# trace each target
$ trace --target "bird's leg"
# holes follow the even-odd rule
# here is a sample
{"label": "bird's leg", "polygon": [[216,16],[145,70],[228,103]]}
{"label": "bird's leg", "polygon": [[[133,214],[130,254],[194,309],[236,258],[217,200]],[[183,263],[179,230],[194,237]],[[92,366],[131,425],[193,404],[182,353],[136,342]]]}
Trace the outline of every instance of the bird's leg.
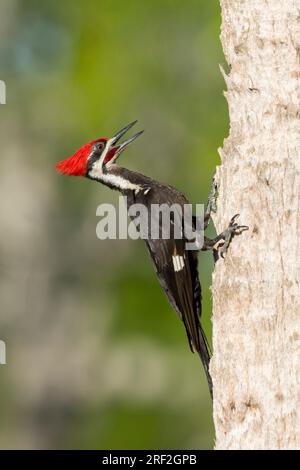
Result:
{"label": "bird's leg", "polygon": [[[215,239],[210,239],[204,236],[204,242],[203,246],[201,250],[204,251],[209,250],[213,250],[215,260],[217,260],[220,255],[223,259],[225,253],[226,253],[232,239],[236,235],[240,235],[243,231],[248,230],[249,226],[238,225],[235,221],[240,214],[235,214],[237,215],[233,216],[226,230],[225,230],[214,238]],[[221,240],[223,241],[216,246],[215,246]]]}
{"label": "bird's leg", "polygon": [[[240,235],[243,231],[248,230],[249,226],[239,225],[235,222],[239,214],[235,214],[232,218],[226,230],[225,230],[214,238],[215,239],[210,239],[204,236],[204,242],[201,251],[213,250],[214,261],[217,261],[220,256],[223,258],[231,242],[232,238],[236,235]],[[208,227],[211,217],[211,213],[216,211],[216,204],[218,189],[215,174],[214,175],[212,181],[210,193],[204,215],[204,222],[202,226],[204,230]],[[197,220],[195,216],[193,216],[193,225],[195,229],[196,225]]]}
{"label": "bird's leg", "polygon": [[206,229],[209,224],[211,218],[211,214],[212,212],[216,212],[216,204],[218,187],[217,186],[215,173],[212,179],[211,188],[206,208],[204,216],[204,230]]}
{"label": "bird's leg", "polygon": [[203,220],[201,217],[201,219],[195,216],[192,217],[193,223],[193,229],[196,230],[201,230],[205,231],[209,224],[211,218],[211,214],[212,212],[216,212],[216,207],[217,193],[218,189],[215,177],[215,173],[212,179],[211,188],[209,196],[204,215]]}

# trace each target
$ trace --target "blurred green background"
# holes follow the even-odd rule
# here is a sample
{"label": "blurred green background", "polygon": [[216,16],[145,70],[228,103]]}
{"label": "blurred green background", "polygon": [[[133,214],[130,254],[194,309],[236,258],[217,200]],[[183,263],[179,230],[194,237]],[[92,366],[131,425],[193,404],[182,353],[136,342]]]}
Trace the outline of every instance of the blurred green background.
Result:
{"label": "blurred green background", "polygon": [[[199,358],[190,353],[183,326],[169,305],[154,275],[150,259],[142,241],[122,240],[96,240],[96,206],[103,202],[118,203],[118,194],[88,180],[62,177],[54,172],[53,165],[70,154],[84,142],[102,136],[109,136],[135,118],[146,132],[122,157],[122,164],[174,186],[183,191],[193,203],[206,201],[214,168],[219,161],[217,151],[227,133],[227,106],[222,94],[224,86],[219,67],[224,60],[219,39],[220,13],[218,0],[153,0],[149,1],[131,0],[59,0],[1,0],[0,51],[0,78],[7,84],[7,104],[0,106],[1,127],[0,198],[1,232],[0,296],[1,302],[0,337],[7,345],[7,365],[0,366],[0,448],[163,449],[212,448],[214,437],[210,398]],[[199,256],[204,301],[204,327],[210,337],[211,294],[210,289],[212,262],[210,256],[204,253]]]}

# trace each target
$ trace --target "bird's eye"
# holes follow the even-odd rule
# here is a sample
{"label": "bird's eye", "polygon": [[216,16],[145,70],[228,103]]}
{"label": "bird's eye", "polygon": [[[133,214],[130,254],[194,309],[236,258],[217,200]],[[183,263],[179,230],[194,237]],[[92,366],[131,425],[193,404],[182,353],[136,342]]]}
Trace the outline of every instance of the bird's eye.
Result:
{"label": "bird's eye", "polygon": [[101,152],[103,151],[104,147],[104,143],[102,142],[98,142],[96,145],[97,150]]}

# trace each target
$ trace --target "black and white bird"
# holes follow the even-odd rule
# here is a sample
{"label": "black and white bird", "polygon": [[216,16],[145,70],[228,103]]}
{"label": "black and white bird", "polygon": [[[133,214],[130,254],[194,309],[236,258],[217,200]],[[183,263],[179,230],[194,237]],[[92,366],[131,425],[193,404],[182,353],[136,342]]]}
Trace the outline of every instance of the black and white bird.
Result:
{"label": "black and white bird", "polygon": [[[187,240],[181,226],[180,229],[183,236],[179,238],[175,236],[174,225],[182,224],[182,220],[175,218],[170,220],[172,227],[169,238],[151,238],[151,233],[145,240],[153,262],[158,279],[168,298],[170,303],[179,316],[184,325],[191,351],[198,353],[202,361],[208,382],[210,392],[212,396],[212,380],[209,372],[210,352],[207,340],[200,322],[201,314],[201,288],[197,268],[197,249],[187,250],[186,245]],[[185,196],[173,187],[163,184],[143,175],[117,165],[117,159],[127,146],[143,133],[141,131],[119,144],[121,137],[138,121],[134,121],[125,127],[111,139],[100,138],[85,144],[71,156],[56,165],[56,170],[61,174],[86,177],[104,184],[113,189],[120,191],[127,199],[127,205],[129,212],[133,204],[142,204],[150,211],[152,205],[164,205],[171,206],[175,204],[183,208],[188,202]],[[236,224],[235,220],[238,214],[231,219],[227,229],[212,240],[205,237],[201,250],[215,249],[215,253],[223,256],[233,236],[248,228]],[[204,230],[207,226],[214,206],[217,188],[213,180],[212,189],[206,209],[203,225]],[[215,248],[219,241],[221,246]]]}

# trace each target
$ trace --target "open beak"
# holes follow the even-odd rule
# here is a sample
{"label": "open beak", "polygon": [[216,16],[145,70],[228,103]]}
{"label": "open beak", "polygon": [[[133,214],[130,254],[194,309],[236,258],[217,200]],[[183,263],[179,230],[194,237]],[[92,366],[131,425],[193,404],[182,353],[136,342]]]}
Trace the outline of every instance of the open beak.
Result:
{"label": "open beak", "polygon": [[123,128],[112,138],[108,141],[108,152],[113,149],[114,150],[114,154],[113,158],[111,162],[116,160],[118,157],[130,143],[131,143],[145,131],[142,130],[135,134],[124,141],[120,144],[116,145],[119,140],[123,137],[123,135],[137,123],[137,120],[129,124]]}

